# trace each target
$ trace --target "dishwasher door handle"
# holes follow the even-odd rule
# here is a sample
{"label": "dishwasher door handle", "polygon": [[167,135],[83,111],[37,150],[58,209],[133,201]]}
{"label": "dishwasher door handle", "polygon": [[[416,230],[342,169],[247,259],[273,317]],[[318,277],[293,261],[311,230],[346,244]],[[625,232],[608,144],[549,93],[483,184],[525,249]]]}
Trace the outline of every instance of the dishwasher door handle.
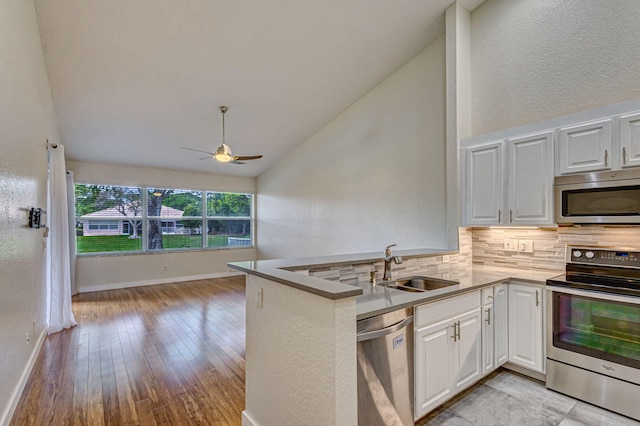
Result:
{"label": "dishwasher door handle", "polygon": [[410,316],[398,323],[388,327],[377,330],[357,334],[357,342],[365,341],[374,339],[388,335],[393,333],[403,328],[409,324],[413,322],[413,316]]}

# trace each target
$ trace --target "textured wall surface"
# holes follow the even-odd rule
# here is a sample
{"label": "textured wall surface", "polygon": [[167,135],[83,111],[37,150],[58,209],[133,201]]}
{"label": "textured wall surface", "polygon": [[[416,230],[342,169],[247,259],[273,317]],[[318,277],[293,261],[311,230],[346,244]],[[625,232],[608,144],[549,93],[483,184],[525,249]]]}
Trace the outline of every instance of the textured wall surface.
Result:
{"label": "textured wall surface", "polygon": [[[137,285],[154,284],[187,278],[196,278],[229,273],[228,262],[256,260],[256,248],[247,249],[213,250],[150,254],[107,256],[79,256],[77,263],[77,280],[79,291],[84,292]],[[73,170],[76,182],[135,186],[162,186],[179,189],[195,189],[255,193],[255,178],[249,178],[140,167],[133,167],[96,163],[69,161],[67,167]]]}
{"label": "textured wall surface", "polygon": [[[574,226],[545,229],[523,228],[473,228],[473,263],[494,266],[514,267],[523,269],[546,270],[563,270],[565,265],[565,249],[567,244],[578,245],[620,247],[635,247],[640,249],[640,226],[612,226],[591,225],[587,226]],[[533,253],[526,253],[508,252],[504,250],[504,239],[520,239],[533,240]]]}
{"label": "textured wall surface", "polygon": [[[47,164],[46,140],[57,141],[57,131],[54,124],[53,106],[46,74],[33,3],[27,0],[0,1],[0,258],[0,425],[11,410],[10,403],[36,345],[37,338],[45,328],[45,273],[44,230],[27,228],[28,218],[27,209],[31,207],[46,208]],[[28,332],[30,341],[25,341]]]}
{"label": "textured wall surface", "polygon": [[[357,425],[357,403],[355,298],[332,300],[263,279],[250,274],[247,278],[246,395],[246,415],[257,425]],[[258,307],[258,288],[263,289],[263,307]]]}
{"label": "textured wall surface", "polygon": [[399,248],[447,247],[445,175],[445,92],[444,37],[434,43],[340,115],[258,179],[257,223],[259,258],[278,258],[370,252],[395,242]]}
{"label": "textured wall surface", "polygon": [[596,0],[574,1],[540,0],[489,0],[472,12],[472,48],[471,53],[472,75],[472,136],[639,97],[640,93],[640,80],[637,75],[640,64],[640,3],[636,0]]}

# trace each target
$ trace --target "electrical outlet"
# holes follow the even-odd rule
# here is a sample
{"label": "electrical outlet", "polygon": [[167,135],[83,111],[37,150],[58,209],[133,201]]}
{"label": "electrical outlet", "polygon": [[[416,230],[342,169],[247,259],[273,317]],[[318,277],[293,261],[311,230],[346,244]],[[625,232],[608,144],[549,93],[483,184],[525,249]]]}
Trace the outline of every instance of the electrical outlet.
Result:
{"label": "electrical outlet", "polygon": [[257,298],[256,306],[260,308],[264,307],[263,306],[263,289],[262,287],[258,287]]}
{"label": "electrical outlet", "polygon": [[518,250],[518,241],[513,239],[505,239],[504,242],[504,251],[511,252],[517,252]]}

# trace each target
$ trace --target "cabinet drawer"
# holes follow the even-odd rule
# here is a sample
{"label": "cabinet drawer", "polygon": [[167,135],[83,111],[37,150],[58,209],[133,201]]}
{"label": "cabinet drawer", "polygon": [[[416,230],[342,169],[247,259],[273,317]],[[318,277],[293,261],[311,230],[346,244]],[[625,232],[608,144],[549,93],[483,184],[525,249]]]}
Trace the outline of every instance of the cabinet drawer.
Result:
{"label": "cabinet drawer", "polygon": [[457,314],[472,310],[480,306],[480,290],[442,300],[417,306],[415,310],[415,327],[418,328],[455,316]]}
{"label": "cabinet drawer", "polygon": [[484,287],[481,291],[481,304],[484,305],[493,303],[493,299],[494,295],[493,290],[493,286],[485,288]]}

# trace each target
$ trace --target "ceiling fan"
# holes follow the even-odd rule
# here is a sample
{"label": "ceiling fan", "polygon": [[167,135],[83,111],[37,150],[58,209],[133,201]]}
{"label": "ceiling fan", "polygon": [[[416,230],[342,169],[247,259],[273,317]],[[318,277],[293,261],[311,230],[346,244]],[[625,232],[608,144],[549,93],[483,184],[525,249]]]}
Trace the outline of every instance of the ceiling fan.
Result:
{"label": "ceiling fan", "polygon": [[183,149],[210,154],[208,156],[199,159],[202,160],[212,158],[221,162],[235,164],[246,164],[242,161],[259,159],[263,157],[263,155],[246,156],[238,156],[234,155],[230,147],[225,142],[225,114],[228,110],[228,106],[220,106],[219,109],[222,114],[222,143],[215,152],[211,152],[185,147],[180,147]]}

